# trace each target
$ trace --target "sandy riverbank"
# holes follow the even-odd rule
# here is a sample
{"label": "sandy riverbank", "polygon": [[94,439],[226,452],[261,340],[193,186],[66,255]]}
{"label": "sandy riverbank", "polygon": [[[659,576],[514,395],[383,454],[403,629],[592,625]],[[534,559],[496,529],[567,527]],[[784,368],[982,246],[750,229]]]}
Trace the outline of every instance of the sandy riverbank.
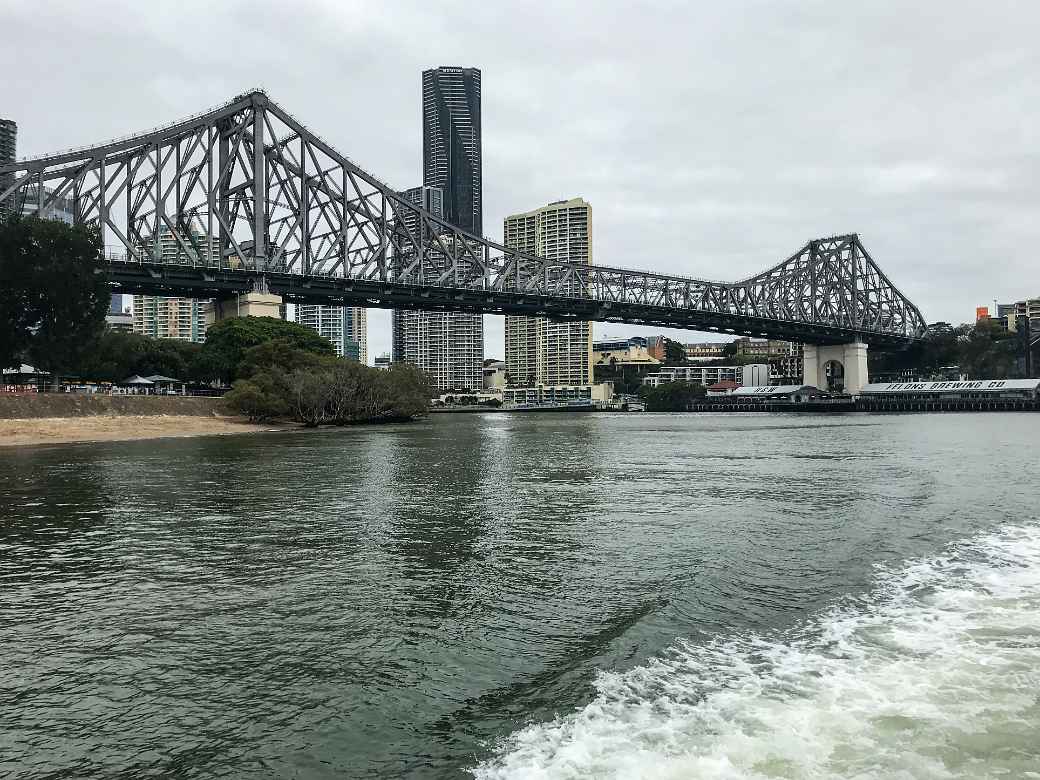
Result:
{"label": "sandy riverbank", "polygon": [[282,429],[289,430],[290,426],[257,425],[246,422],[244,418],[225,416],[150,415],[146,416],[127,415],[113,416],[106,416],[21,419],[0,419],[0,447],[83,442],[126,441],[146,439],[263,432]]}

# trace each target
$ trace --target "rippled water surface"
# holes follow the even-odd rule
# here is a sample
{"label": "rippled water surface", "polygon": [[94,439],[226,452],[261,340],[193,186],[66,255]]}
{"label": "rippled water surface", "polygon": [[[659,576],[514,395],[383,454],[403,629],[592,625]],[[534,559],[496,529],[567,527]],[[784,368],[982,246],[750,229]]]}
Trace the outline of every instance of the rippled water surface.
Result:
{"label": "rippled water surface", "polygon": [[444,415],[411,426],[0,450],[0,777],[585,778],[927,778],[1040,777],[1040,478],[1024,454],[1037,451],[1040,415],[788,416],[783,415]]}

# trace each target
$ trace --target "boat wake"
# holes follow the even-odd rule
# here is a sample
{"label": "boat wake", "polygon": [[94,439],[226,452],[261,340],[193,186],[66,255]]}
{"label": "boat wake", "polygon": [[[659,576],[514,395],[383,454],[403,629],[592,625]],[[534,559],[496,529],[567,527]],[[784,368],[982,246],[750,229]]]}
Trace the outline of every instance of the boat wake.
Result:
{"label": "boat wake", "polygon": [[941,556],[909,562],[898,570],[879,570],[874,590],[780,636],[733,636],[703,646],[681,642],[653,663],[622,673],[602,673],[596,682],[597,696],[591,704],[570,715],[520,730],[496,747],[494,755],[472,771],[481,780],[583,778],[720,778],[1040,778],[1040,525],[1012,525],[952,546]]}

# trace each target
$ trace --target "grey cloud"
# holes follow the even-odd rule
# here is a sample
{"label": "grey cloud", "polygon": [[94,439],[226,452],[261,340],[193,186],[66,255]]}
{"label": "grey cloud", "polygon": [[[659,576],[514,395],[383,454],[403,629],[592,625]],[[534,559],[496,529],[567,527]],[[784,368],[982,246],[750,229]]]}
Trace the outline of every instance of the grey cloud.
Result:
{"label": "grey cloud", "polygon": [[[595,261],[727,280],[745,277],[791,253],[810,237],[856,231],[891,277],[934,320],[966,321],[977,305],[1040,292],[1035,251],[1040,174],[1037,138],[1040,6],[1031,3],[895,2],[576,3],[252,2],[65,3],[0,0],[5,44],[1,51],[0,114],[19,120],[21,152],[31,154],[96,141],[182,117],[260,83],[286,108],[370,172],[401,188],[420,182],[420,70],[453,63],[483,68],[485,226],[489,236],[500,237],[503,216],[579,194],[593,203]],[[371,313],[373,352],[388,348],[388,315]],[[487,355],[502,355],[500,322],[490,317]],[[619,335],[636,329],[612,325],[597,331]]]}

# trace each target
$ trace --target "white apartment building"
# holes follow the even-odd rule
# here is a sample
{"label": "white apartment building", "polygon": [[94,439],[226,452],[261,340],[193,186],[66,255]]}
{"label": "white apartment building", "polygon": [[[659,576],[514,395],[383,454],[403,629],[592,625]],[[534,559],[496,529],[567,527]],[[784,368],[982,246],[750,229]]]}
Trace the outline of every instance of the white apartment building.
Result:
{"label": "white apartment building", "polygon": [[[483,315],[457,312],[394,310],[392,317],[392,361],[411,363],[428,374],[434,387],[443,393],[458,390],[479,390],[482,386],[483,342]],[[439,217],[443,214],[444,194],[442,188],[423,186],[404,191],[402,195]],[[424,261],[425,272],[435,274],[444,268],[445,259],[436,252],[430,252]],[[406,214],[405,223],[413,232],[417,229],[413,215]],[[403,263],[415,258],[407,254],[394,257],[394,263]]]}
{"label": "white apartment building", "polygon": [[[505,319],[505,354],[510,384],[516,386],[577,386],[592,384],[592,328],[589,322],[556,323],[546,318],[532,318],[508,315]],[[592,225],[591,206],[580,197],[568,200],[555,202],[529,212],[508,216],[504,222],[504,239],[506,246],[553,260],[591,264]],[[583,291],[579,289],[564,290],[564,294],[579,296]]]}
{"label": "white apartment building", "polygon": [[481,316],[455,313],[395,311],[393,342],[393,362],[411,363],[429,375],[435,388],[442,392],[482,389],[483,376],[483,325]]}
{"label": "white apartment building", "polygon": [[[199,299],[142,295],[133,295],[133,332],[156,338],[170,338],[198,342],[205,341],[207,302]],[[178,263],[190,264],[194,258],[187,253],[175,236],[168,228],[163,227],[157,236],[153,236],[138,246],[137,250],[166,264]],[[217,240],[211,236],[208,241],[202,233],[194,233],[183,243],[196,248],[201,260],[214,258],[218,255]]]}
{"label": "white apartment building", "polygon": [[1029,298],[1019,301],[1014,304],[998,307],[998,309],[1006,309],[1007,325],[1008,330],[1017,332],[1020,323],[1024,323],[1027,318],[1030,322],[1032,331],[1037,329],[1037,321],[1040,317],[1040,297],[1036,298]]}
{"label": "white apartment building", "polygon": [[594,385],[562,386],[549,386],[539,385],[531,387],[522,387],[506,388],[502,390],[502,399],[504,404],[531,404],[536,405],[573,403],[577,402],[596,403],[602,405],[609,403],[613,397],[613,383],[606,382]]}
{"label": "white apartment building", "polygon": [[699,384],[706,387],[724,381],[731,381],[743,386],[769,385],[770,369],[768,363],[739,366],[677,366],[665,367],[643,378],[643,384],[652,387],[677,381]]}
{"label": "white apartment building", "polygon": [[296,308],[296,322],[310,328],[331,341],[337,356],[350,358],[367,365],[367,309],[360,307],[346,307],[330,305],[298,304]]}
{"label": "white apartment building", "polygon": [[132,330],[136,333],[154,338],[166,338],[197,342],[205,341],[207,302],[188,298],[133,295]]}

